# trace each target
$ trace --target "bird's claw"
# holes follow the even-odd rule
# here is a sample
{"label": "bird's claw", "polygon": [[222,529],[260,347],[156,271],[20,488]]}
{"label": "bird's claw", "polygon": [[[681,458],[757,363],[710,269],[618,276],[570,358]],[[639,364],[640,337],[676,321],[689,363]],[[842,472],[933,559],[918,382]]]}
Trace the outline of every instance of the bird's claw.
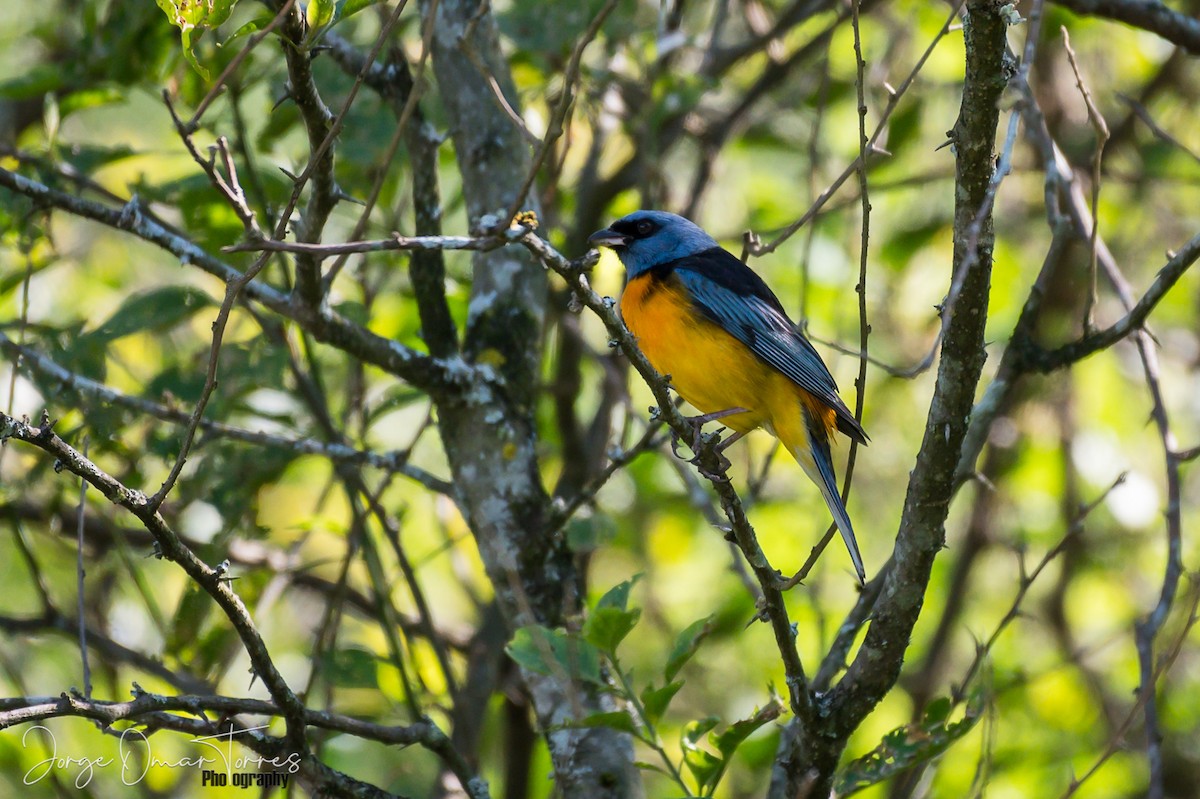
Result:
{"label": "bird's claw", "polygon": [[[693,417],[687,417],[686,421],[691,429],[691,438],[687,445],[692,453],[692,458],[687,458],[679,452],[681,437],[674,429],[671,434],[671,444],[673,455],[696,466],[701,475],[711,480],[727,480],[726,471],[732,464],[723,454],[724,447],[741,436],[735,433],[725,442],[720,442],[719,433],[703,434],[703,424],[728,416],[746,412],[745,408],[738,407]],[[713,450],[717,458],[717,471],[710,471],[699,463],[701,450],[707,443],[717,443]]]}
{"label": "bird's claw", "polygon": [[[694,419],[687,419],[692,429],[692,439],[686,443],[692,454],[689,458],[679,451],[681,439],[678,433],[672,430],[671,439],[671,446],[673,454],[678,458],[696,467],[700,474],[704,477],[711,480],[729,480],[725,473],[732,465],[731,461],[724,455],[721,447],[719,433],[712,433],[706,434],[702,432],[702,426],[706,420],[698,422]],[[717,468],[715,472],[707,469],[700,463],[701,451],[706,445],[714,442],[718,443],[714,450],[717,460]]]}
{"label": "bird's claw", "polygon": [[685,443],[693,454],[693,458],[686,458],[679,451],[679,446],[681,442],[681,437],[678,432],[672,429],[671,436],[671,443],[673,454],[678,458],[694,463],[698,457],[705,440],[705,436],[702,431],[703,423],[708,420],[698,420],[700,417],[685,417],[685,421],[690,429],[692,438]]}

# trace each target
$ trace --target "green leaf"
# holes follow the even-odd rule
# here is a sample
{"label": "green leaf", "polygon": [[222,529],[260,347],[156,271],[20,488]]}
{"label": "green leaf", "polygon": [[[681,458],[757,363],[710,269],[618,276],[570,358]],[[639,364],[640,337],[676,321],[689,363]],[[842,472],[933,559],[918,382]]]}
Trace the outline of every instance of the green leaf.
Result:
{"label": "green leaf", "polygon": [[684,727],[682,738],[685,749],[695,747],[700,739],[707,733],[713,730],[720,723],[720,718],[716,716],[709,716],[705,718],[690,722]]}
{"label": "green leaf", "polygon": [[681,669],[696,652],[704,639],[713,631],[714,623],[714,617],[710,616],[695,622],[680,633],[669,657],[664,672],[665,682],[671,682]]}
{"label": "green leaf", "polygon": [[642,761],[635,761],[634,766],[639,769],[646,771],[653,771],[668,777],[672,776],[662,767],[653,763]]}
{"label": "green leaf", "polygon": [[641,615],[640,609],[626,611],[613,607],[597,607],[589,616],[584,624],[582,632],[585,639],[602,651],[611,656],[621,642],[636,625]]}
{"label": "green leaf", "polygon": [[940,697],[929,704],[924,713],[923,722],[926,724],[935,724],[944,723],[949,717],[953,709],[953,703],[949,697]]}
{"label": "green leaf", "polygon": [[919,250],[934,241],[945,232],[947,225],[944,220],[936,219],[909,227],[897,227],[884,242],[881,251],[883,261],[893,268],[899,270],[907,267],[910,261]]}
{"label": "green leaf", "polygon": [[719,717],[711,716],[704,719],[691,722],[684,727],[681,742],[685,764],[697,782],[699,793],[703,794],[719,777],[724,767],[724,759],[700,747],[698,742],[719,723]]}
{"label": "green leaf", "polygon": [[321,661],[322,674],[333,685],[351,688],[378,688],[377,671],[379,658],[373,653],[357,646],[324,652]]}
{"label": "green leaf", "polygon": [[228,19],[237,0],[156,0],[157,4],[167,16],[172,24],[179,28],[185,57],[193,67],[206,81],[209,77],[207,70],[199,64],[194,51],[195,45],[206,30],[216,28]]}
{"label": "green leaf", "polygon": [[600,685],[606,685],[601,675],[599,649],[577,635],[539,625],[530,625],[518,629],[506,649],[507,654],[520,666],[536,673],[548,675],[565,671],[568,675]]}
{"label": "green leaf", "polygon": [[222,46],[227,46],[239,39],[257,32],[267,27],[274,18],[275,14],[264,12],[242,25],[226,38],[222,42]]}
{"label": "green leaf", "polygon": [[635,575],[629,580],[620,583],[607,591],[596,604],[597,609],[602,608],[616,608],[620,610],[626,610],[631,589],[636,582],[641,579],[642,575],[640,573]]}
{"label": "green leaf", "polygon": [[591,515],[573,517],[568,523],[565,530],[566,540],[571,551],[580,554],[590,553],[610,542],[615,538],[617,531],[616,525],[608,515],[594,511]]}
{"label": "green leaf", "polygon": [[0,99],[11,100],[24,100],[39,97],[49,92],[55,91],[62,87],[65,81],[62,70],[56,66],[45,64],[36,64],[27,69],[20,76],[0,81]]}
{"label": "green leaf", "polygon": [[640,696],[647,722],[652,725],[657,724],[665,713],[672,699],[683,685],[683,681],[674,681],[660,688],[656,688],[652,685],[645,687]]}
{"label": "green leaf", "polygon": [[172,23],[182,31],[200,28],[215,28],[228,19],[237,0],[156,0],[157,4],[164,12]]}
{"label": "green leaf", "polygon": [[714,755],[703,749],[692,749],[684,752],[684,763],[695,779],[701,794],[705,794],[719,777],[724,767],[724,761],[719,757]]}
{"label": "green leaf", "polygon": [[[103,382],[106,376],[107,354],[105,343],[82,333],[82,323],[74,323],[63,329],[55,332],[54,336],[47,341],[51,358],[66,369]],[[55,396],[53,391],[46,396]]]}
{"label": "green leaf", "polygon": [[173,285],[155,289],[130,297],[103,323],[96,329],[85,334],[92,341],[105,344],[134,333],[144,331],[162,331],[175,326],[203,308],[216,304],[206,292],[190,286]]}
{"label": "green leaf", "polygon": [[769,703],[758,709],[748,718],[737,721],[719,734],[710,736],[710,741],[727,761],[745,739],[764,725],[779,718],[785,709],[779,698],[773,696]]}
{"label": "green leaf", "polygon": [[964,736],[975,726],[982,714],[983,700],[976,694],[968,704],[963,718],[956,722],[946,723],[954,706],[948,698],[938,699],[929,705],[921,722],[900,727],[886,734],[878,746],[867,754],[847,764],[836,777],[836,794],[846,796],[887,780],[902,771],[935,758]]}
{"label": "green leaf", "polygon": [[109,86],[81,90],[69,93],[62,97],[59,102],[59,112],[62,119],[78,111],[109,105],[124,100],[125,94],[117,88]]}
{"label": "green leaf", "polygon": [[382,1],[383,0],[338,0],[334,18],[338,21],[343,20]]}
{"label": "green leaf", "polygon": [[628,733],[640,738],[639,731],[633,719],[627,712],[621,711],[595,713],[587,717],[582,721],[580,726],[587,727],[604,727]]}
{"label": "green leaf", "polygon": [[135,151],[127,145],[101,146],[87,145],[74,145],[72,152],[72,165],[82,173],[90,173],[96,171],[101,167],[137,156]]}
{"label": "green leaf", "polygon": [[334,20],[335,6],[334,0],[309,0],[306,10],[306,19],[311,33],[327,25]]}

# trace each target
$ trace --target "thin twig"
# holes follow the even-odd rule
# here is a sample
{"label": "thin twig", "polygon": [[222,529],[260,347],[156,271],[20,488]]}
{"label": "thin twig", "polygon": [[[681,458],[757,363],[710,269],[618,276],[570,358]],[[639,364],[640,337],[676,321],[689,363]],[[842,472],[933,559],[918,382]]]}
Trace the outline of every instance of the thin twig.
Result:
{"label": "thin twig", "polygon": [[582,58],[585,49],[595,38],[604,22],[618,4],[618,0],[607,0],[593,19],[583,34],[576,42],[563,75],[561,93],[558,104],[552,113],[551,120],[527,174],[506,213],[500,229],[508,229],[525,202],[526,196],[530,191],[545,160],[564,131],[564,126],[569,126],[569,115],[575,99],[574,85],[579,78]]}
{"label": "thin twig", "polygon": [[1166,131],[1155,121],[1144,105],[1131,97],[1123,94],[1118,94],[1119,98],[1128,105],[1133,114],[1145,124],[1156,137],[1182,152],[1195,161],[1200,162],[1200,155],[1185,145],[1177,138]]}
{"label": "thin twig", "polygon": [[780,233],[767,245],[758,244],[750,248],[751,255],[760,256],[773,252],[805,224],[815,216],[843,183],[859,169],[860,163],[865,163],[865,157],[882,151],[877,146],[878,140],[887,128],[887,123],[907,90],[913,83],[941,39],[948,34],[951,25],[958,17],[965,0],[955,0],[945,22],[899,87],[892,92],[876,126],[865,147],[860,147],[860,154],[817,198],[807,212]]}
{"label": "thin twig", "polygon": [[201,118],[209,106],[222,91],[226,83],[249,54],[258,44],[275,30],[290,10],[295,0],[286,1],[267,26],[250,37],[246,44],[230,61],[222,71],[206,95],[197,106],[192,116],[186,125],[186,129],[190,132],[194,132],[197,128]]}
{"label": "thin twig", "polygon": [[[418,482],[428,489],[453,498],[453,488],[449,482],[409,463],[411,448],[380,452],[355,448],[344,444],[322,442],[310,437],[281,435],[252,430],[204,418],[199,427],[210,435],[262,446],[287,450],[298,454],[312,454],[327,458],[334,462],[367,465],[403,475]],[[188,424],[191,415],[179,408],[128,395],[64,368],[43,354],[16,344],[0,330],[0,350],[19,360],[25,367],[49,381],[60,391],[66,391],[107,404],[119,405],[149,416],[178,424]]]}
{"label": "thin twig", "polygon": [[389,238],[326,244],[265,239],[258,241],[248,241],[225,247],[223,251],[232,253],[245,252],[285,252],[308,255],[322,259],[350,254],[389,251],[421,250],[425,251],[446,250],[491,251],[513,242],[520,236],[511,229],[494,235],[472,236],[414,236],[408,237],[395,234]]}
{"label": "thin twig", "polygon": [[1069,34],[1065,26],[1060,26],[1064,47],[1072,70],[1076,79],[1076,85],[1084,101],[1089,120],[1096,134],[1097,139],[1092,161],[1091,190],[1091,206],[1093,219],[1097,221],[1092,226],[1089,244],[1090,249],[1089,278],[1090,289],[1086,298],[1083,317],[1084,329],[1089,333],[1094,330],[1094,308],[1098,301],[1097,280],[1097,247],[1099,226],[1098,221],[1098,205],[1101,186],[1101,171],[1104,148],[1110,136],[1108,125],[1095,104],[1078,65],[1075,53],[1071,46]]}
{"label": "thin twig", "polygon": [[[855,382],[856,393],[855,418],[858,423],[862,422],[867,388],[868,339],[871,329],[867,314],[867,274],[869,253],[871,204],[869,198],[866,164],[868,141],[866,130],[867,108],[865,98],[865,61],[863,57],[859,17],[860,0],[852,0],[852,22],[856,63],[856,92],[858,104],[860,155],[858,173],[862,208],[859,277],[855,290],[858,296],[858,305],[860,336],[859,370]],[[848,502],[859,443],[858,439],[851,439],[841,496],[843,503]]]}
{"label": "thin twig", "polygon": [[[1128,748],[1127,736],[1149,701],[1153,698],[1153,689],[1148,692],[1139,685],[1135,701],[1122,721],[1117,725],[1104,749],[1094,762],[1083,774],[1072,778],[1059,799],[1070,799],[1093,777],[1114,754]],[[1144,683],[1155,687],[1158,681],[1174,664],[1191,632],[1200,619],[1196,612],[1200,606],[1200,581],[1193,577],[1189,584],[1188,612],[1177,634],[1154,663],[1150,678]]]}
{"label": "thin twig", "polygon": [[[297,306],[283,293],[260,282],[250,282],[243,288],[247,297],[284,317],[295,321],[318,340],[332,345],[405,380],[423,390],[462,384],[474,380],[489,380],[490,370],[477,368],[457,358],[433,358],[354,323],[327,307],[315,309]],[[206,251],[190,239],[156,220],[152,215],[143,212],[138,202],[131,200],[122,208],[118,209],[51,188],[45,184],[0,167],[0,186],[40,203],[133,235],[166,251],[184,264],[197,267],[228,284],[244,276],[242,272]]]}
{"label": "thin twig", "polygon": [[[86,602],[84,582],[86,574],[84,563],[84,525],[87,489],[89,484],[86,480],[81,478],[79,499],[77,511],[77,558],[76,562],[77,582],[77,601],[78,633],[81,656],[84,696],[90,698],[92,689],[91,674],[88,653],[86,619]],[[88,439],[85,435],[81,454],[86,458],[89,444]]]}
{"label": "thin twig", "polygon": [[602,471],[585,487],[557,506],[547,523],[546,533],[548,537],[558,533],[570,520],[580,508],[593,501],[596,495],[608,482],[615,473],[631,463],[644,453],[657,449],[666,442],[666,437],[661,433],[662,421],[653,421],[647,425],[641,437],[633,445],[623,449],[614,446],[609,452],[608,462]]}
{"label": "thin twig", "polygon": [[952,699],[956,704],[966,698],[968,688],[1004,630],[1018,617],[1023,602],[1033,584],[1049,564],[1061,554],[1071,541],[1082,534],[1087,517],[1108,498],[1111,493],[1126,480],[1126,473],[1121,473],[1105,490],[1078,512],[1064,535],[1039,561],[1031,571],[1026,570],[1023,550],[1017,549],[1020,577],[1014,597],[1007,610],[986,640],[977,646],[974,657],[952,693]]}
{"label": "thin twig", "polygon": [[[235,716],[286,716],[287,712],[275,702],[258,699],[226,696],[186,695],[170,696],[146,692],[134,685],[133,699],[126,701],[100,701],[65,693],[57,697],[33,696],[0,699],[0,729],[60,717],[90,718],[106,726],[125,720],[144,722],[149,730],[160,728],[196,733],[198,723],[204,731],[215,722],[207,720],[210,712],[222,721]],[[311,726],[395,746],[419,745],[437,754],[460,780],[463,788],[471,799],[486,799],[489,794],[487,785],[453,747],[448,737],[431,720],[425,719],[410,725],[396,726],[381,725],[325,711],[304,709],[303,721]],[[294,774],[301,769],[303,754],[292,751],[290,756],[273,765],[280,770]],[[221,734],[242,744],[250,744],[245,736],[233,734],[227,727]]]}
{"label": "thin twig", "polygon": [[[1200,234],[1199,232],[1173,254],[1159,271],[1153,283],[1137,301],[1128,305],[1126,315],[1108,327],[1051,350],[1046,350],[1032,342],[1022,342],[1023,348],[1020,354],[1023,368],[1044,373],[1073,364],[1094,353],[1105,349],[1133,333],[1142,330],[1151,313],[1184,274],[1200,257]],[[1103,239],[1098,239],[1100,252],[1107,252]]]}
{"label": "thin twig", "polygon": [[[388,166],[392,163],[401,141],[410,134],[409,125],[418,104],[424,85],[423,75],[427,65],[436,13],[426,14],[425,29],[422,35],[422,48],[412,86],[398,115],[396,128],[381,160],[381,166],[350,237],[351,241],[360,239],[366,231],[372,213],[388,175]],[[351,253],[342,253],[322,278],[322,293],[327,294],[337,276],[344,267]],[[357,71],[368,84],[378,88],[381,81],[373,72],[381,67],[368,57]],[[340,54],[344,64],[349,52],[355,52],[343,40],[330,38],[336,54]],[[435,11],[438,0],[432,0]],[[400,69],[393,66],[384,71]]]}
{"label": "thin twig", "polygon": [[231,622],[243,644],[256,674],[262,681],[286,717],[288,742],[299,750],[306,748],[306,734],[302,717],[304,708],[277,669],[246,607],[223,576],[223,571],[208,566],[183,542],[142,492],[132,490],[102,470],[54,433],[53,424],[45,413],[38,426],[0,413],[0,442],[12,438],[32,445],[55,457],[63,468],[91,483],[112,502],[128,510],[154,535],[158,554],[178,564],[194,582],[211,596]]}

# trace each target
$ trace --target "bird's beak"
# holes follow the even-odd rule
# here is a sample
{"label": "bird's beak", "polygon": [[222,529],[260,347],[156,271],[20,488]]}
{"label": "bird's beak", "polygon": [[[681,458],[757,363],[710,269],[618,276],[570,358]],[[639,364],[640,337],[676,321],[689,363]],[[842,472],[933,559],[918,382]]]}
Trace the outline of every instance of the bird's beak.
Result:
{"label": "bird's beak", "polygon": [[628,236],[618,233],[606,228],[592,234],[588,239],[588,244],[594,247],[605,247],[616,249],[628,245],[630,239]]}

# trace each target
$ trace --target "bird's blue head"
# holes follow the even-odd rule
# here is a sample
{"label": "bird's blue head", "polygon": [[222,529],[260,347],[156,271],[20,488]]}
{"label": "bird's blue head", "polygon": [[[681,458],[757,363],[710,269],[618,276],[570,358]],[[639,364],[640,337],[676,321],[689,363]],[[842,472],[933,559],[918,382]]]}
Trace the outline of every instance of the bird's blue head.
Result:
{"label": "bird's blue head", "polygon": [[717,242],[694,223],[678,215],[661,211],[639,210],[620,219],[589,237],[588,243],[596,247],[608,247],[616,252],[631,278],[657,266],[682,258],[694,255],[717,246]]}

